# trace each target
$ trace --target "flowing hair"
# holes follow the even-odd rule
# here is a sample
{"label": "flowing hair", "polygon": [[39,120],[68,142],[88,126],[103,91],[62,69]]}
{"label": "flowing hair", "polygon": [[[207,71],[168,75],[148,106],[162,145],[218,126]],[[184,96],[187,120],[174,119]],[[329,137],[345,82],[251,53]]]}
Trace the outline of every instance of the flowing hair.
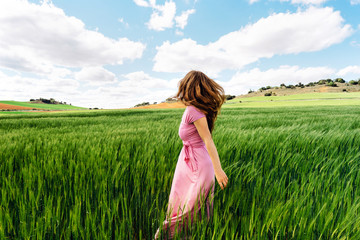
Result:
{"label": "flowing hair", "polygon": [[225,96],[224,89],[220,85],[200,71],[196,71],[192,70],[177,84],[179,88],[177,93],[174,97],[182,102],[186,106],[192,105],[197,108],[206,115],[208,125],[210,133],[212,133],[216,119],[222,105],[225,101]]}

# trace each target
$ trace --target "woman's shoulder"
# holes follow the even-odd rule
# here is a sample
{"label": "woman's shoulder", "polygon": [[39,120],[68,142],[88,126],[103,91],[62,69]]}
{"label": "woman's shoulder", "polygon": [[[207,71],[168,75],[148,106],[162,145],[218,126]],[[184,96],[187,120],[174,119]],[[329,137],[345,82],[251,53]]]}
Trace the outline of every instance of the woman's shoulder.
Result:
{"label": "woman's shoulder", "polygon": [[189,108],[193,108],[194,109],[199,110],[199,108],[193,105],[188,105],[185,107]]}
{"label": "woman's shoulder", "polygon": [[186,110],[191,111],[196,111],[202,113],[202,111],[199,111],[201,110],[193,105],[188,105],[186,108]]}
{"label": "woman's shoulder", "polygon": [[201,111],[200,110],[200,109],[192,105],[190,105],[186,107],[187,114],[186,114],[188,117],[189,122],[192,122],[200,118],[205,116],[205,114]]}

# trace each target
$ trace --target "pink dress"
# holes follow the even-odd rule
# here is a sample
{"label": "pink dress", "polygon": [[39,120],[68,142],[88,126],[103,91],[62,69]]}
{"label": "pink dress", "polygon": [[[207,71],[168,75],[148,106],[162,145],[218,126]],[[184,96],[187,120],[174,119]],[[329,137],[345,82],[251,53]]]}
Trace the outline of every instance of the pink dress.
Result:
{"label": "pink dress", "polygon": [[[200,209],[205,206],[205,211],[209,220],[213,210],[213,202],[215,183],[215,177],[212,162],[205,145],[198,132],[193,122],[203,117],[206,117],[204,113],[200,112],[195,106],[187,106],[183,114],[181,123],[179,129],[179,135],[183,142],[183,147],[180,153],[177,163],[170,192],[167,213],[171,217],[165,220],[162,225],[163,231],[170,227],[170,232],[164,233],[164,237],[169,234],[171,239],[174,234],[176,225],[179,227],[177,231],[181,231],[182,223],[188,225],[189,215],[192,222],[196,211],[200,218]],[[155,240],[159,237],[160,227],[155,234]]]}

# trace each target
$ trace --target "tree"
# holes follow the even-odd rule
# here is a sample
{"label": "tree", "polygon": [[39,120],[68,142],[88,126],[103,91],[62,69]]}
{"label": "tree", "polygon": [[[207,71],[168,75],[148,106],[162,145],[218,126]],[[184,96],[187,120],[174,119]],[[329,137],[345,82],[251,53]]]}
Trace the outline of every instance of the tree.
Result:
{"label": "tree", "polygon": [[344,83],[345,83],[345,80],[342,78],[337,78],[336,77],[335,82]]}
{"label": "tree", "polygon": [[353,85],[357,85],[358,83],[358,81],[352,80],[348,82],[350,83],[348,84]]}
{"label": "tree", "polygon": [[304,86],[306,86],[307,87],[314,86],[316,85],[312,82],[310,82]]}
{"label": "tree", "polygon": [[260,87],[262,88],[258,89],[262,91],[263,90],[267,90],[267,88],[265,87]]}
{"label": "tree", "polygon": [[266,89],[271,89],[271,86],[266,86]]}
{"label": "tree", "polygon": [[293,85],[289,85],[285,87],[288,88],[294,89],[297,88]]}
{"label": "tree", "polygon": [[336,87],[337,87],[337,84],[335,82],[331,81],[332,82],[327,83],[327,86]]}
{"label": "tree", "polygon": [[145,102],[138,104],[133,107],[143,106],[150,105],[150,103],[148,102]]}
{"label": "tree", "polygon": [[230,100],[236,97],[234,96],[236,95],[225,95],[226,100]]}
{"label": "tree", "polygon": [[294,86],[304,88],[304,85],[300,82],[296,85]]}

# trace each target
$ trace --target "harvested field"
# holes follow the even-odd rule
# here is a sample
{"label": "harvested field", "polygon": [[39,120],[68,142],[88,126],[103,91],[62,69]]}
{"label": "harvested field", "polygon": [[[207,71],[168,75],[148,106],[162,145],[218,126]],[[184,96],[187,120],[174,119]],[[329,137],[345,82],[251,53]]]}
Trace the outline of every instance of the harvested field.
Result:
{"label": "harvested field", "polygon": [[180,102],[175,102],[173,103],[164,103],[154,104],[138,107],[135,108],[138,109],[146,109],[151,108],[155,109],[168,108],[185,108],[185,105]]}
{"label": "harvested field", "polygon": [[12,105],[0,103],[0,110],[32,110],[36,108],[27,107]]}

